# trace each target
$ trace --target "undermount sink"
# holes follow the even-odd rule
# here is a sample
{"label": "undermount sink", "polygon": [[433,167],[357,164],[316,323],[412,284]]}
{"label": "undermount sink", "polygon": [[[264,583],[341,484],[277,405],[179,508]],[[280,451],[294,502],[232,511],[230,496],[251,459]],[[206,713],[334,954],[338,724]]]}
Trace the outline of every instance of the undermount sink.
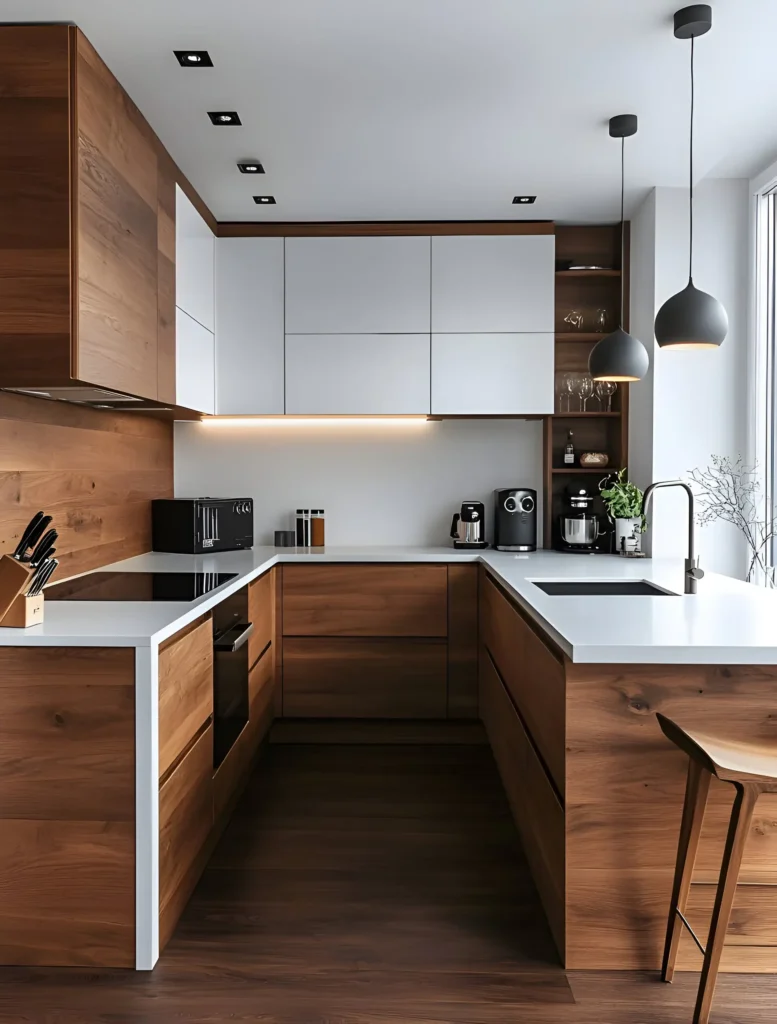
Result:
{"label": "undermount sink", "polygon": [[678,596],[645,580],[603,580],[533,580],[533,584],[547,594],[553,596]]}

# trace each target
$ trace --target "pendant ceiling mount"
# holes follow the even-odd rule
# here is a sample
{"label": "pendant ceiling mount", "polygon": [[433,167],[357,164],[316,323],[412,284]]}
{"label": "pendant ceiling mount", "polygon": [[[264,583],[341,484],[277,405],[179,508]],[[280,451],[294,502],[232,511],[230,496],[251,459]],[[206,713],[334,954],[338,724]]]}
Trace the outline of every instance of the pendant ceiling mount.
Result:
{"label": "pendant ceiling mount", "polygon": [[677,39],[691,39],[690,70],[689,188],[689,276],[687,286],[663,304],[655,319],[655,335],[658,345],[663,348],[688,349],[717,348],[722,344],[728,331],[728,318],[724,307],[716,298],[694,286],[693,279],[693,142],[695,91],[694,68],[694,41],[712,28],[712,10],[709,4],[695,4],[677,11],[674,16],[674,34]]}
{"label": "pendant ceiling mount", "polygon": [[600,340],[591,351],[589,358],[589,371],[593,380],[623,382],[636,382],[646,375],[649,367],[649,356],[643,344],[624,329],[623,322],[625,291],[625,241],[624,218],[625,154],[625,139],[635,135],[638,129],[638,120],[635,114],[623,114],[612,117],[609,122],[609,136],[621,139],[621,296],[619,325],[617,329]]}

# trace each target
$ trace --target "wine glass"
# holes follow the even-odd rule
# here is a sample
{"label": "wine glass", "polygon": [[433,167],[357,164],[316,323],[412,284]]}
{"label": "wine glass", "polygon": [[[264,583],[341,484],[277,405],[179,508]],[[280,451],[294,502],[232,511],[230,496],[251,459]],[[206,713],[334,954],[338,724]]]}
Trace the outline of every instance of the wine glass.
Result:
{"label": "wine glass", "polygon": [[608,333],[610,322],[610,313],[608,309],[604,308],[599,308],[594,315],[593,324],[594,330],[595,332],[604,334]]}
{"label": "wine glass", "polygon": [[571,309],[563,319],[563,322],[569,325],[574,330],[579,331],[583,329],[584,318],[582,313],[579,310]]}
{"label": "wine glass", "polygon": [[596,386],[596,393],[603,410],[603,399],[606,397],[608,401],[606,412],[611,412],[612,397],[615,393],[617,389],[617,383],[613,381],[597,381]]}
{"label": "wine glass", "polygon": [[587,402],[594,392],[594,384],[592,378],[587,375],[577,378],[577,393],[581,403],[581,412],[587,412]]}
{"label": "wine glass", "polygon": [[566,373],[563,378],[567,396],[567,411],[571,411],[571,397],[578,394],[578,388],[579,376],[573,373]]}

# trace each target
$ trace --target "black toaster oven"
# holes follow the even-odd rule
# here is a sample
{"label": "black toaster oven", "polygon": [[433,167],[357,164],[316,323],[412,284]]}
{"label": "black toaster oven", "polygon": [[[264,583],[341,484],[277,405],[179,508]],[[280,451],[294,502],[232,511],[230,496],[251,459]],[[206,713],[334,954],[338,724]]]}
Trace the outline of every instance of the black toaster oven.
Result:
{"label": "black toaster oven", "polygon": [[154,551],[201,554],[212,552],[245,549],[253,546],[253,498],[216,498],[205,497],[201,498],[152,499],[152,547]]}

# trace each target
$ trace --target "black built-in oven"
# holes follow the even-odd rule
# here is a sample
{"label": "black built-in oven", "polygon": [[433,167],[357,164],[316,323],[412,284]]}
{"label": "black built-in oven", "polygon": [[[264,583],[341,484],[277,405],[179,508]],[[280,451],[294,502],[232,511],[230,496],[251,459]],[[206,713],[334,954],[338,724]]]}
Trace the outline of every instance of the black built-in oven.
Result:
{"label": "black built-in oven", "polygon": [[253,626],[248,617],[248,589],[244,587],[213,608],[214,680],[214,771],[222,763],[249,720],[249,686],[248,639],[253,630]]}

